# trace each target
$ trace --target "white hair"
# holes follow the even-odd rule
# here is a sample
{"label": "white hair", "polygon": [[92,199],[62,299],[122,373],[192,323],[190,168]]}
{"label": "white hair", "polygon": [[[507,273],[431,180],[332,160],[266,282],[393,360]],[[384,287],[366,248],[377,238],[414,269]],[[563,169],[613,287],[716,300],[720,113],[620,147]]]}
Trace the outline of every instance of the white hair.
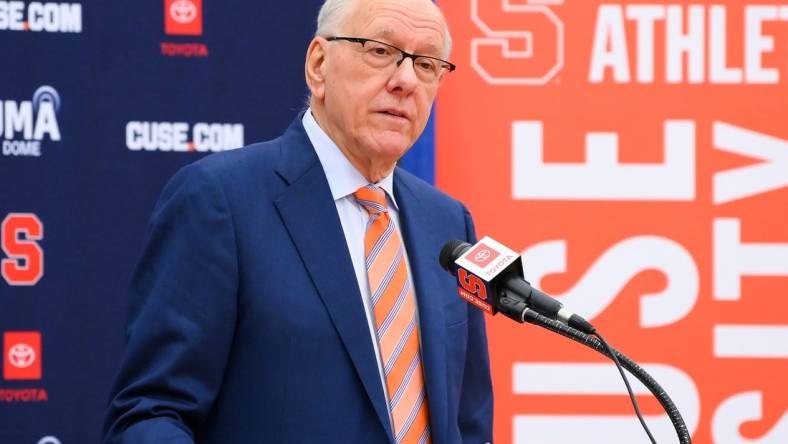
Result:
{"label": "white hair", "polygon": [[317,27],[315,35],[325,37],[338,34],[342,25],[349,17],[353,11],[352,7],[357,0],[326,0],[323,4],[319,12],[317,20]]}
{"label": "white hair", "polygon": [[[317,27],[315,36],[319,36],[326,37],[334,35],[338,35],[342,26],[354,11],[354,6],[360,0],[325,0],[319,12],[317,20]],[[445,44],[444,57],[448,57],[451,51],[452,43],[452,39],[445,18],[444,19],[444,38]],[[444,15],[438,8],[439,14]]]}

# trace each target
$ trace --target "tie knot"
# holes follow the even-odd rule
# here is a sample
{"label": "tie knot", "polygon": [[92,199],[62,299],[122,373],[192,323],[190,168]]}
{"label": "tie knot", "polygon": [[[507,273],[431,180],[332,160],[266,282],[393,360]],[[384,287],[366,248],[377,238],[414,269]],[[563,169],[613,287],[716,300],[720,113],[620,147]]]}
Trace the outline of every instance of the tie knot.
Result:
{"label": "tie knot", "polygon": [[387,204],[384,190],[377,186],[370,184],[360,188],[353,194],[359,204],[371,215],[387,212]]}

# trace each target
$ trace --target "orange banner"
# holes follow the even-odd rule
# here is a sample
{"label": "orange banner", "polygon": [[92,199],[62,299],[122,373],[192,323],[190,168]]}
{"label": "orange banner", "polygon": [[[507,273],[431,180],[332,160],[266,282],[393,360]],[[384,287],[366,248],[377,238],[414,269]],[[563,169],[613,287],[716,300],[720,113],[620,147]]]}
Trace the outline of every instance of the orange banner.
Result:
{"label": "orange banner", "polygon": [[[489,235],[523,254],[527,279],[591,321],[612,344],[644,367],[667,391],[679,407],[696,443],[788,443],[788,118],[788,3],[769,1],[700,1],[462,0],[442,3],[454,38],[453,60],[459,67],[443,84],[437,116],[437,185],[466,203],[474,216],[479,236]],[[625,443],[646,441],[617,372],[605,357],[539,328],[488,317],[496,401],[496,443]],[[642,410],[659,443],[677,441],[668,417],[640,384],[634,384]]]}

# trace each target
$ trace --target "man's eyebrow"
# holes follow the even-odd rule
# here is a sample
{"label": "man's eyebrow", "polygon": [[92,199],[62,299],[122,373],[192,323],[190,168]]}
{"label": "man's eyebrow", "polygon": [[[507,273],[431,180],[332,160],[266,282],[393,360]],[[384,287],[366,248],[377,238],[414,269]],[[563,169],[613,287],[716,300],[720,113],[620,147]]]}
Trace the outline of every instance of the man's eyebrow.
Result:
{"label": "man's eyebrow", "polygon": [[[394,32],[390,29],[384,28],[372,34],[375,39],[381,38],[386,40],[388,42],[392,42],[392,37],[394,36]],[[427,55],[432,56],[432,54],[441,54],[441,49],[434,44],[430,43],[424,47],[426,52],[416,51],[416,54],[423,55]]]}

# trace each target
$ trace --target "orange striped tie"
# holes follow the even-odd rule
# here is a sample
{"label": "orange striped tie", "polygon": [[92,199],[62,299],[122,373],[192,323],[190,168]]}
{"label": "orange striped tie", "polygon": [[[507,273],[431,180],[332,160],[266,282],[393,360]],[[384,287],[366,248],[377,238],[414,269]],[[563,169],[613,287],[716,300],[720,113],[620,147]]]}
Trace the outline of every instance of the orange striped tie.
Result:
{"label": "orange striped tie", "polygon": [[398,231],[389,216],[384,190],[376,186],[368,185],[353,193],[358,202],[369,214],[365,238],[365,257],[376,327],[376,333],[383,364],[396,443],[419,444],[430,443],[429,415],[419,347],[418,327],[414,293],[407,271],[402,243]]}

